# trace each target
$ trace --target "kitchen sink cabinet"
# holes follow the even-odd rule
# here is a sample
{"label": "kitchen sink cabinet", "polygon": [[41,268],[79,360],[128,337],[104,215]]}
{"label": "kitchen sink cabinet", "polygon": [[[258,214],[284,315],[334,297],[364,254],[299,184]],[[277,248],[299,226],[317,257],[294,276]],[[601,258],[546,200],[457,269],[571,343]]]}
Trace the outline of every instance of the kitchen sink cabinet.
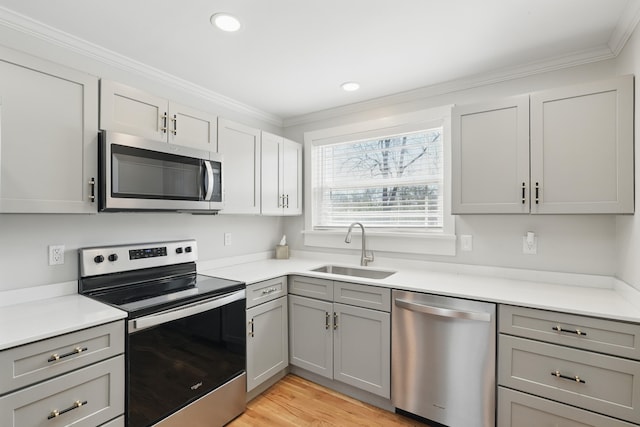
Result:
{"label": "kitchen sink cabinet", "polygon": [[622,214],[634,212],[633,141],[633,76],[624,76],[613,79],[548,90],[486,103],[453,107],[452,116],[452,213],[457,214],[529,213],[536,214]]}
{"label": "kitchen sink cabinet", "polygon": [[217,119],[215,115],[197,110],[129,86],[103,79],[100,82],[100,129],[108,130],[208,151],[216,152],[217,124]]}
{"label": "kitchen sink cabinet", "polygon": [[3,379],[0,391],[0,425],[10,427],[38,426],[43,425],[60,426],[64,425],[93,426],[105,424],[115,426],[124,425],[122,415],[124,411],[124,321],[119,321],[12,348],[0,352]]}
{"label": "kitchen sink cabinet", "polygon": [[[390,398],[390,305],[390,289],[372,286],[292,276],[289,285],[289,310],[290,360],[291,364],[327,378],[336,380],[386,398]],[[366,308],[371,303],[366,303],[361,306],[355,301],[369,301],[372,300],[388,301],[377,309]],[[355,305],[338,302],[346,294],[350,295],[349,301]],[[310,298],[314,292],[323,299]],[[331,295],[331,300],[327,302],[326,295]],[[331,288],[331,293],[325,290]],[[370,297],[377,294],[377,298]]]}
{"label": "kitchen sink cabinet", "polygon": [[98,110],[98,81],[96,77],[6,48],[0,49],[0,213],[97,213],[96,197]]}
{"label": "kitchen sink cabinet", "polygon": [[302,214],[302,144],[262,131],[261,173],[261,214],[266,215],[282,215],[287,216],[298,215]]}
{"label": "kitchen sink cabinet", "polygon": [[535,420],[537,425],[598,426],[623,426],[640,423],[640,364],[636,350],[640,328],[634,324],[527,308],[500,305],[498,356],[498,427],[529,425],[523,421],[527,419]]}
{"label": "kitchen sink cabinet", "polygon": [[225,204],[221,214],[260,214],[261,207],[260,197],[261,161],[260,163],[261,143],[260,130],[227,119],[222,118],[218,119],[218,152],[223,155],[224,199]]}
{"label": "kitchen sink cabinet", "polygon": [[288,351],[288,316],[287,277],[282,277],[253,284],[247,286],[247,311],[246,315],[247,321],[247,391],[251,391],[270,378],[287,367],[289,363]]}

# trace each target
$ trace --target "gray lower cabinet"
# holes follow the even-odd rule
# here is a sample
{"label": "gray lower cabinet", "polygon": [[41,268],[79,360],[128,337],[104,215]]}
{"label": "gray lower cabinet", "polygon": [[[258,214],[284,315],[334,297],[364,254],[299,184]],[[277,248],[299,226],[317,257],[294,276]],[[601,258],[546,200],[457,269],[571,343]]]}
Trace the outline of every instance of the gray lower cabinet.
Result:
{"label": "gray lower cabinet", "polygon": [[56,427],[70,425],[92,427],[106,424],[115,427],[124,425],[124,374],[125,370],[124,349],[124,321],[118,321],[12,348],[0,352],[0,385],[0,425],[4,427],[28,427],[45,426]]}
{"label": "gray lower cabinet", "polygon": [[250,391],[287,367],[289,362],[288,353],[288,324],[287,285],[286,276],[254,284],[247,286],[247,310],[246,314],[247,322],[247,391]]}
{"label": "gray lower cabinet", "polygon": [[[290,280],[289,310],[290,364],[328,378],[337,380],[386,398],[390,398],[390,295],[390,289],[372,286],[293,276]],[[347,300],[355,305],[312,298],[294,294],[298,292],[307,296],[310,290],[315,295],[331,296],[331,300],[342,301]],[[377,311],[368,307],[378,307]]]}
{"label": "gray lower cabinet", "polygon": [[499,324],[498,375],[499,392],[498,423],[499,427],[542,426],[626,426],[628,422],[640,424],[640,363],[637,359],[636,346],[637,325],[633,324],[554,312],[502,305],[500,309]]}

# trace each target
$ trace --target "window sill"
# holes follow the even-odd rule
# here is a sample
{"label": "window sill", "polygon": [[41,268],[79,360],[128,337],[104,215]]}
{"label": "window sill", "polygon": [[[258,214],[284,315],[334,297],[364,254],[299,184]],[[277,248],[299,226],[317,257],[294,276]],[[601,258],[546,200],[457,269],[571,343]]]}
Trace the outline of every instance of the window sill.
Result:
{"label": "window sill", "polygon": [[[404,253],[451,256],[456,256],[456,235],[450,234],[406,233],[373,231],[366,231],[367,242],[367,249],[380,252]],[[361,249],[361,232],[354,229],[352,243],[348,244],[344,242],[346,232],[342,231],[322,230],[324,231],[304,230],[304,246],[347,249]]]}

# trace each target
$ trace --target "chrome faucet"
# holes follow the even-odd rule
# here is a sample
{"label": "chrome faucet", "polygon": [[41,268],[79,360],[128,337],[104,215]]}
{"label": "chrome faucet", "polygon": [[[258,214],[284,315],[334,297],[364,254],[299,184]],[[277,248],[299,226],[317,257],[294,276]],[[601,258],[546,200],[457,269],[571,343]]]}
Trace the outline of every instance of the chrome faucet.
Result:
{"label": "chrome faucet", "polygon": [[374,261],[374,255],[372,251],[369,251],[369,254],[367,256],[366,245],[365,228],[362,223],[358,222],[353,222],[349,227],[347,234],[345,238],[345,243],[351,243],[351,235],[353,227],[356,225],[360,226],[362,230],[362,245],[361,262],[361,266],[367,266],[368,263]]}

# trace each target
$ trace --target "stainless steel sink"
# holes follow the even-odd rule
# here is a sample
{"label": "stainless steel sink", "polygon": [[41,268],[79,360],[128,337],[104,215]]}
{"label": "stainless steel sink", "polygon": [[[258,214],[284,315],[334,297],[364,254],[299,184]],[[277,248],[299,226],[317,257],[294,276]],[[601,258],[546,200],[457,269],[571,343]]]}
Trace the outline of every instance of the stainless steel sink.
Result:
{"label": "stainless steel sink", "polygon": [[395,271],[376,270],[374,269],[364,268],[348,267],[333,265],[326,265],[319,267],[311,270],[311,271],[327,273],[348,276],[375,279],[384,279],[395,273]]}

